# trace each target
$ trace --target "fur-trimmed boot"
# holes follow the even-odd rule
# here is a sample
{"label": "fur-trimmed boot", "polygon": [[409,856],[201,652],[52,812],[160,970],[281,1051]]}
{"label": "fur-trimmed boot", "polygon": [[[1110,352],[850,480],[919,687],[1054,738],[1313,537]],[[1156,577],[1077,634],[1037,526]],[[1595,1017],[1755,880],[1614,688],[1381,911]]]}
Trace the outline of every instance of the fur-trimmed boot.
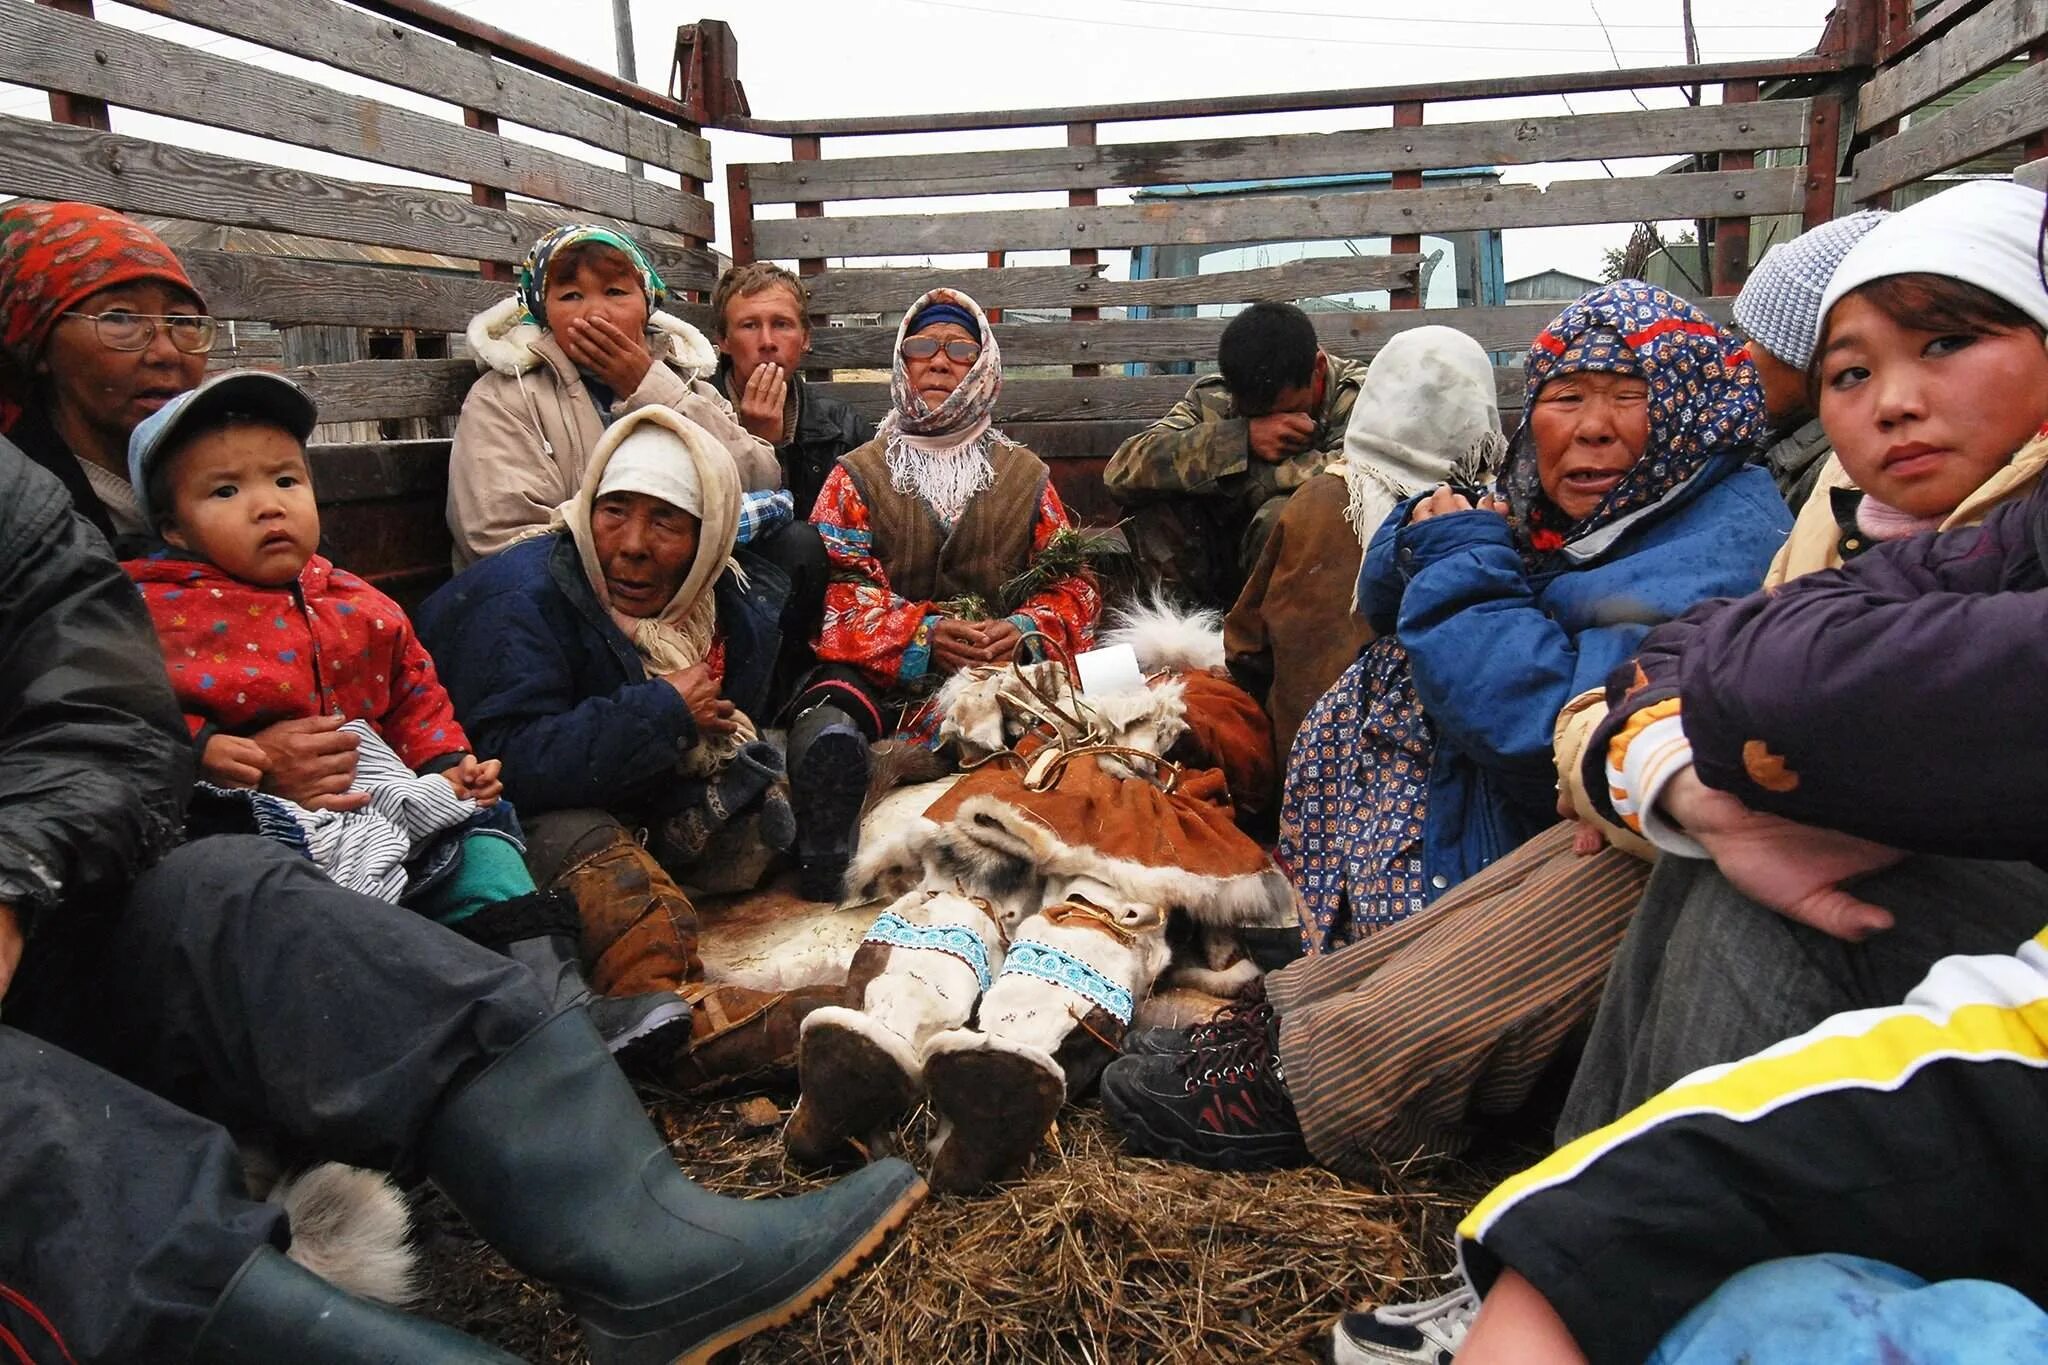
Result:
{"label": "fur-trimmed boot", "polygon": [[818,1008],[805,1020],[799,1051],[800,1100],[785,1129],[785,1149],[792,1162],[812,1169],[856,1163],[877,1135],[895,1124],[915,1103],[923,1089],[922,1048],[936,1034],[965,1024],[1002,963],[1002,932],[988,900],[930,888],[909,893],[884,910],[865,936],[850,969],[846,995],[854,1006]]}
{"label": "fur-trimmed boot", "polygon": [[841,897],[846,870],[858,844],[863,803],[867,793],[871,763],[868,738],[846,712],[830,704],[817,704],[795,719],[787,738],[789,786],[795,824],[794,852],[798,862],[800,891],[808,900],[837,902]]}
{"label": "fur-trimmed boot", "polygon": [[922,1055],[931,1102],[943,1120],[930,1176],[934,1189],[967,1194],[1018,1174],[1069,1096],[1085,1092],[1114,1057],[1137,1004],[1166,965],[1168,953],[1160,910],[1125,899],[1103,883],[1085,877],[1059,880],[1047,889],[1058,900],[1019,925],[994,984],[982,999],[975,1029],[957,1028],[933,1037]]}
{"label": "fur-trimmed boot", "polygon": [[364,1365],[521,1365],[517,1358],[447,1327],[434,1324],[348,1294],[267,1245],[251,1253],[216,1302],[201,1329],[190,1359],[198,1365]]}
{"label": "fur-trimmed boot", "polygon": [[690,1041],[691,1006],[674,992],[653,991],[615,998],[596,994],[584,975],[578,951],[581,920],[573,894],[557,887],[489,905],[450,926],[459,933],[528,967],[540,980],[555,1010],[583,1004],[609,1049],[626,1065],[638,1068],[659,1064],[684,1049]]}
{"label": "fur-trimmed boot", "polygon": [[518,1269],[557,1288],[580,1319],[592,1365],[699,1365],[754,1334],[793,1319],[847,1277],[901,1225],[926,1192],[924,1182],[902,1161],[882,1161],[811,1195],[755,1200],[715,1196],[688,1180],[581,1010],[555,1015],[443,1101],[420,1145],[421,1166],[475,1231]]}

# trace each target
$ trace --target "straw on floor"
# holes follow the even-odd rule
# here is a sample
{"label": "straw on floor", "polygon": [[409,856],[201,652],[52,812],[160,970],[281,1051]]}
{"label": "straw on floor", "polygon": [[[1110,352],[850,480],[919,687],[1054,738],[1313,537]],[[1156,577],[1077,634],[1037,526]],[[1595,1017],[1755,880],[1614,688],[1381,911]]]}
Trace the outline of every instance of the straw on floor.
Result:
{"label": "straw on floor", "polygon": [[[872,1365],[1311,1361],[1330,1318],[1357,1301],[1416,1298],[1439,1291],[1456,1220],[1495,1180],[1527,1159],[1527,1151],[1495,1144],[1478,1165],[1437,1160],[1388,1171],[1376,1190],[1313,1169],[1238,1177],[1128,1156],[1097,1109],[1071,1107],[1024,1179],[979,1198],[934,1198],[915,1214],[904,1234],[812,1315],[751,1341],[730,1357],[743,1365],[820,1362]],[[425,1196],[420,1216],[431,1273],[427,1311],[534,1362],[581,1362],[574,1325],[549,1292],[525,1281],[470,1236],[447,1206]],[[687,1172],[711,1187],[733,1194],[794,1193],[816,1185],[783,1165],[779,1133],[757,1108],[749,1122],[735,1102],[688,1105],[656,1102],[654,1108]],[[930,1116],[918,1115],[902,1131],[913,1161],[930,1130]]]}

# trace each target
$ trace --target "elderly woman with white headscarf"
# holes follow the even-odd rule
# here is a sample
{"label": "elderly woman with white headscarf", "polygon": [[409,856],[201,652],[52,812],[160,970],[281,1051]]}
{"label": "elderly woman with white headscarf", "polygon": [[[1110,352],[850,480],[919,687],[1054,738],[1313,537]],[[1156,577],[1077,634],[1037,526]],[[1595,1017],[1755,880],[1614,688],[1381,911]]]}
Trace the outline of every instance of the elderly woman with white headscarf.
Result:
{"label": "elderly woman with white headscarf", "polygon": [[982,308],[959,290],[937,289],[916,300],[899,326],[892,380],[892,406],[873,441],[842,458],[823,486],[812,515],[831,564],[824,623],[815,651],[821,665],[800,697],[788,747],[799,820],[798,857],[810,893],[833,898],[853,848],[868,769],[868,744],[902,728],[906,711],[953,671],[1009,660],[1026,634],[1040,633],[1076,653],[1089,647],[1101,606],[1100,591],[1076,559],[1048,551],[1060,537],[1071,547],[1069,521],[1044,461],[991,425],[1003,378],[1000,347]]}
{"label": "elderly woman with white headscarf", "polygon": [[[787,579],[772,563],[735,544],[742,494],[734,460],[711,435],[672,409],[652,404],[620,417],[596,445],[577,494],[557,510],[557,525],[466,570],[426,602],[416,620],[459,711],[476,733],[491,735],[529,840],[528,861],[537,883],[571,889],[583,916],[582,952],[595,987],[608,995],[676,989],[695,1005],[692,1050],[666,1082],[684,1089],[758,1071],[792,1053],[798,1012],[783,997],[704,983],[695,912],[675,878],[699,879],[706,846],[720,831],[751,830],[769,844],[787,848],[793,836],[780,755],[757,736],[753,718],[768,715]],[[646,848],[633,832],[651,832]]]}
{"label": "elderly woman with white headscarf", "polygon": [[1276,762],[1283,769],[1301,720],[1374,636],[1352,607],[1364,546],[1396,503],[1445,481],[1482,483],[1504,455],[1490,361],[1472,339],[1451,327],[1423,326],[1395,335],[1373,359],[1347,423],[1343,454],[1291,496],[1223,627],[1226,661],[1234,679],[1261,702],[1272,719]]}

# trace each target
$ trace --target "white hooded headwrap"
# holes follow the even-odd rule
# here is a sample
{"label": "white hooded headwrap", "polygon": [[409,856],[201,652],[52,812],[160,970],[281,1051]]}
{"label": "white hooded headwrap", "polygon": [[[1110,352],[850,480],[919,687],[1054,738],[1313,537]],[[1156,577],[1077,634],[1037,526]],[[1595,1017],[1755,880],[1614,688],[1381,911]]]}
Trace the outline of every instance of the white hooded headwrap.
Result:
{"label": "white hooded headwrap", "polygon": [[1490,480],[1505,453],[1493,367],[1477,341],[1450,326],[1424,326],[1399,333],[1387,342],[1371,363],[1347,425],[1341,469],[1351,494],[1346,516],[1362,544],[1367,544],[1397,503],[1448,479],[1454,471],[1477,482]]}
{"label": "white hooded headwrap", "polygon": [[[711,653],[716,631],[715,585],[721,573],[740,570],[733,558],[742,497],[739,473],[729,451],[694,422],[666,406],[650,405],[633,410],[612,423],[594,449],[578,494],[557,508],[557,519],[572,533],[586,577],[598,599],[641,656],[650,677],[701,664]],[[697,555],[677,592],[658,614],[640,619],[613,610],[591,530],[592,506],[602,494],[623,491],[653,496],[698,516],[701,524]],[[684,761],[687,771],[712,771],[755,733],[743,716],[740,732],[698,745]]]}

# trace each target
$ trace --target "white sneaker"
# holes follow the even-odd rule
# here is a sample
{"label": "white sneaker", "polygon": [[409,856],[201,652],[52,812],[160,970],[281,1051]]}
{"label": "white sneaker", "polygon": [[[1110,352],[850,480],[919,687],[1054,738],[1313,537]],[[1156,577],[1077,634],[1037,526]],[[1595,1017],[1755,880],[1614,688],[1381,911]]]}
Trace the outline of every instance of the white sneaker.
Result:
{"label": "white sneaker", "polygon": [[1335,1365],[1450,1365],[1470,1328],[1481,1302],[1469,1287],[1462,1286],[1449,1294],[1417,1304],[1382,1306],[1373,1310],[1348,1312],[1332,1327],[1331,1358]]}

